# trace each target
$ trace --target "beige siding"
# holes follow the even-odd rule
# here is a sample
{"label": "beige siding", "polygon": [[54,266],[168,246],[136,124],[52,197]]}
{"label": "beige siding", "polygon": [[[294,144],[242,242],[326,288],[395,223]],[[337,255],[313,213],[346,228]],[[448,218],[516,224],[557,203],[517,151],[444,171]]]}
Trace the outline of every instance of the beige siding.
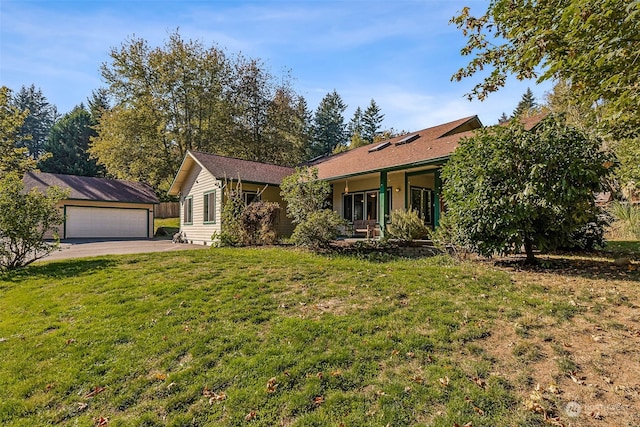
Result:
{"label": "beige siding", "polygon": [[[201,168],[198,164],[194,164],[187,179],[185,181],[182,191],[182,195],[180,199],[180,229],[185,235],[187,240],[191,243],[208,245],[212,243],[212,235],[221,230],[221,207],[222,193],[221,182],[215,179],[208,171]],[[216,208],[215,223],[204,223],[204,194],[215,190],[216,197]],[[185,199],[192,196],[193,206],[193,220],[191,224],[185,224],[185,217],[184,213]]]}

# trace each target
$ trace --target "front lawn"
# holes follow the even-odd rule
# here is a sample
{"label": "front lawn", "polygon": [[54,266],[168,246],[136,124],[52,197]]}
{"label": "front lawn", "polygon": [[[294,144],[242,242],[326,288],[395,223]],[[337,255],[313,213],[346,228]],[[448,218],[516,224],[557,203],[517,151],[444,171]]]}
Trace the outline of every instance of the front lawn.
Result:
{"label": "front lawn", "polygon": [[[640,314],[637,289],[638,271],[603,264],[603,276],[584,277],[566,272],[500,270],[483,264],[456,264],[445,258],[379,262],[351,257],[330,257],[283,249],[218,249],[105,257],[38,264],[0,277],[0,424],[26,426],[54,424],[89,426],[101,425],[192,426],[208,425],[391,426],[414,425],[533,426],[572,422],[576,425],[606,425],[609,420],[635,422],[639,410]],[[619,413],[598,412],[606,421],[588,414],[599,399],[613,406],[620,397]],[[583,406],[576,417],[564,409],[572,401]],[[632,365],[609,368],[608,361],[628,360]],[[601,337],[585,345],[583,337]]]}

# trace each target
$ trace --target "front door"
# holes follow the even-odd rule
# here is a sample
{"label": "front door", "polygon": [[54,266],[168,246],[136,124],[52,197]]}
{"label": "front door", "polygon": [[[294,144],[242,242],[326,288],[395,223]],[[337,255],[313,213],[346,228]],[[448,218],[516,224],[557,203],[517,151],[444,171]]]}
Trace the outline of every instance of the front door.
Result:
{"label": "front door", "polygon": [[432,225],[432,195],[433,191],[430,189],[418,187],[411,187],[410,192],[410,208],[418,213],[419,217],[423,219],[424,223],[428,225]]}

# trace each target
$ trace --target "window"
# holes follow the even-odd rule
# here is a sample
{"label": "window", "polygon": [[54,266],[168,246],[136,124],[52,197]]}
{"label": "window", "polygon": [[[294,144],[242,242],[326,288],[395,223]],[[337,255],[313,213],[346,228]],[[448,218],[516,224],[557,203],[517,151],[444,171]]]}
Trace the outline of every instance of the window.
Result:
{"label": "window", "polygon": [[[364,220],[364,219],[379,221],[379,190],[371,190],[367,191],[345,194],[343,196],[343,218],[349,221]],[[391,205],[391,189],[388,187],[385,203],[385,215],[388,215]]]}
{"label": "window", "polygon": [[192,224],[193,222],[193,200],[192,196],[191,196],[184,198],[183,207],[183,218],[184,224]]}
{"label": "window", "polygon": [[216,223],[216,190],[210,192],[204,193],[204,213],[203,217],[204,219],[204,223]]}
{"label": "window", "polygon": [[260,197],[257,192],[250,192],[244,191],[243,194],[245,205],[249,205],[251,203],[256,201],[260,201]]}

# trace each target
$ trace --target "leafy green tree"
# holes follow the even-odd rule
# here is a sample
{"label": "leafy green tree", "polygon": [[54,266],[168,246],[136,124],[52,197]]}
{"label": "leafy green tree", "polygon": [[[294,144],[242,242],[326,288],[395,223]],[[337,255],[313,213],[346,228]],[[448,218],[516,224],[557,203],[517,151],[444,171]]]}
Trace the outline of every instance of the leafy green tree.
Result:
{"label": "leafy green tree", "polygon": [[295,173],[284,178],[280,187],[283,199],[287,204],[287,213],[296,226],[292,238],[295,244],[317,248],[325,247],[336,238],[339,226],[344,225],[344,220],[335,212],[328,208],[328,202],[331,192],[331,188],[328,182],[319,180],[317,168],[302,167],[304,168],[297,168]]}
{"label": "leafy green tree", "polygon": [[452,78],[458,81],[484,70],[489,72],[482,82],[478,83],[469,94],[469,98],[483,99],[490,93],[504,86],[508,75],[513,75],[519,79],[560,80],[567,82],[575,99],[588,108],[596,104],[601,111],[601,125],[616,139],[637,137],[640,132],[640,86],[637,81],[640,70],[640,1],[585,0],[553,0],[530,1],[492,0],[483,14],[474,17],[467,6],[451,20],[468,40],[460,53],[473,56],[468,65],[456,72]]}
{"label": "leafy green tree", "polygon": [[0,271],[14,269],[28,264],[56,249],[57,241],[50,243],[44,241],[44,233],[62,223],[62,212],[55,206],[66,194],[53,186],[45,195],[36,190],[25,192],[22,178],[24,173],[35,167],[35,159],[29,156],[26,148],[16,148],[16,142],[23,138],[19,133],[28,111],[21,111],[11,103],[11,91],[3,86],[0,90]]}
{"label": "leafy green tree", "polygon": [[69,194],[56,187],[50,187],[45,195],[36,189],[25,192],[22,176],[13,172],[4,176],[0,181],[0,271],[15,269],[29,264],[43,257],[56,250],[58,246],[57,238],[51,243],[44,239],[45,233],[58,227],[63,221],[63,212],[55,205]]}
{"label": "leafy green tree", "polygon": [[44,172],[86,176],[104,176],[104,169],[96,163],[95,159],[90,158],[88,151],[90,138],[97,135],[93,128],[94,120],[90,112],[81,104],[65,115],[53,126],[44,148],[44,150],[52,155],[39,162],[39,168]]}
{"label": "leafy green tree", "polygon": [[108,91],[114,102],[113,108],[103,113],[97,128],[98,136],[92,139],[90,152],[110,174],[123,179],[143,180],[158,188],[167,188],[186,151],[195,149],[209,152],[226,153],[225,142],[232,144],[231,110],[227,107],[225,90],[231,87],[231,68],[223,51],[217,47],[205,48],[200,42],[184,41],[177,32],[170,34],[164,46],[153,48],[143,39],[132,38],[110,51],[111,63],[104,63],[101,68],[102,76],[108,85]]}
{"label": "leafy green tree", "polygon": [[29,138],[21,133],[22,126],[25,119],[28,115],[28,111],[23,111],[11,103],[12,94],[10,89],[4,85],[0,89],[0,181],[7,173],[14,172],[20,175],[29,170],[35,168],[36,160],[30,157],[24,141]]}
{"label": "leafy green tree", "polygon": [[143,180],[160,190],[168,188],[187,150],[196,150],[266,162],[290,164],[296,163],[306,156],[309,142],[305,126],[298,122],[304,119],[302,99],[293,93],[285,76],[279,84],[259,60],[232,57],[216,46],[206,47],[200,42],[183,39],[178,32],[173,32],[163,46],[153,48],[143,39],[132,38],[110,52],[111,62],[102,65],[102,75],[108,86],[108,93],[113,101],[113,107],[103,113],[97,126],[98,136],[92,139],[90,152],[110,174],[124,179]]}
{"label": "leafy green tree", "polygon": [[315,113],[313,124],[313,131],[314,135],[313,146],[313,150],[314,156],[321,156],[330,154],[340,147],[346,146],[347,137],[346,126],[343,114],[347,107],[344,103],[340,95],[335,90],[327,94],[321,101]]}
{"label": "leafy green tree", "polygon": [[537,112],[537,107],[538,105],[532,92],[530,88],[527,88],[526,92],[522,96],[520,101],[514,110],[512,114],[511,118],[515,118],[530,115]]}
{"label": "leafy green tree", "polygon": [[449,218],[465,237],[464,244],[483,255],[518,252],[524,245],[528,263],[535,263],[534,248],[548,250],[573,244],[577,233],[588,224],[595,223],[598,228],[603,224],[597,220],[601,210],[595,204],[594,194],[602,189],[603,178],[609,173],[607,167],[611,165],[611,156],[600,150],[601,142],[564,124],[561,117],[550,115],[528,132],[516,119],[507,126],[497,126],[479,130],[473,137],[462,140],[449,162],[443,167],[442,174],[444,181],[443,193],[447,203]]}
{"label": "leafy green tree", "polygon": [[16,93],[12,101],[12,105],[21,111],[28,111],[28,115],[26,116],[19,132],[22,138],[16,141],[18,148],[22,147],[26,147],[30,156],[36,160],[45,152],[43,148],[45,144],[51,128],[58,118],[56,107],[50,104],[40,89],[36,89],[33,84],[29,87],[22,86],[20,90]]}
{"label": "leafy green tree", "polygon": [[362,134],[362,138],[369,143],[373,143],[376,138],[380,133],[384,116],[381,112],[380,107],[376,104],[375,100],[371,99],[370,104],[365,111],[362,119],[363,125]]}

